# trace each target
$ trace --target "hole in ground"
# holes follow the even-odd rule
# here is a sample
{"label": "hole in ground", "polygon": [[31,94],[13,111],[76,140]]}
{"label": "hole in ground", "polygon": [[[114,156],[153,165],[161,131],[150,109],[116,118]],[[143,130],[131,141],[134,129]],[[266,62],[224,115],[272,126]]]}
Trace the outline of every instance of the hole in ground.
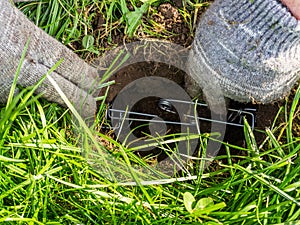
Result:
{"label": "hole in ground", "polygon": [[[174,67],[162,63],[152,62],[142,62],[126,66],[113,75],[110,79],[115,81],[115,85],[110,86],[109,92],[106,100],[108,104],[114,101],[113,100],[124,87],[134,81],[140,78],[150,76],[157,76],[166,78],[172,80],[182,87],[184,87],[184,77],[187,76],[185,72]],[[255,127],[258,130],[263,130],[267,127],[271,126],[279,108],[278,104],[258,105],[252,104],[250,103],[246,104],[230,101],[227,107],[234,109],[240,109],[251,108],[256,109],[255,116],[256,116]],[[136,103],[133,108],[135,112],[155,114],[167,121],[175,121],[179,119],[178,115],[167,112],[161,109],[158,104],[160,99],[151,95],[149,98]],[[242,147],[247,147],[245,141],[243,127],[227,126],[224,142],[225,142]],[[147,124],[142,124],[141,122],[133,121],[130,128],[137,137],[142,138],[151,133]],[[142,157],[152,154],[158,155],[158,159],[163,159],[167,156],[162,151],[162,150],[158,148],[152,151],[141,151],[136,153]],[[173,125],[168,125],[165,133],[167,134],[180,132],[180,127]],[[254,133],[258,144],[261,144],[265,137],[264,132],[257,132],[255,129]],[[210,132],[210,122],[201,121],[201,132]],[[210,111],[202,107],[198,110],[198,114],[210,119]],[[231,150],[231,154],[239,155],[244,154],[240,151],[233,149]],[[224,145],[219,152],[219,154],[225,154]],[[101,90],[99,96],[103,96],[106,90]],[[137,116],[136,118],[142,119],[144,116]]]}

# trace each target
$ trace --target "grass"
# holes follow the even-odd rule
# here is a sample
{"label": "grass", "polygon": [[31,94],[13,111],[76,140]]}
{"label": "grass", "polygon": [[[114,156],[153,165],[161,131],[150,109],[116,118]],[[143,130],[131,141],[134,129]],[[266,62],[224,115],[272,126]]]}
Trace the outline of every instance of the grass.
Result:
{"label": "grass", "polygon": [[[198,179],[186,180],[167,179],[165,184],[141,185],[123,185],[110,180],[105,172],[115,171],[113,161],[97,161],[99,168],[87,162],[80,149],[82,138],[94,139],[94,134],[78,136],[75,128],[81,129],[70,112],[72,108],[66,109],[32,94],[35,87],[25,88],[18,96],[10,98],[9,102],[0,108],[0,224],[151,224],[278,224],[300,224],[300,160],[298,156],[300,150],[299,125],[295,122],[300,119],[299,108],[300,88],[296,91],[295,95],[287,100],[278,113],[283,120],[274,121],[274,125],[264,131],[266,135],[264,143],[258,146],[254,134],[246,123],[244,131],[247,148],[242,148],[224,143],[227,150],[225,155],[218,156],[210,167],[201,173],[195,168],[191,168],[191,176]],[[123,1],[76,1],[52,0],[41,3],[23,3],[18,6],[37,24],[69,47],[77,51],[80,56],[89,59],[105,50],[114,46],[113,35],[116,30],[126,31],[135,38],[142,38],[146,30],[148,36],[155,35],[155,28],[146,22],[150,12],[155,12],[158,1],[147,3],[147,12],[143,13],[142,21],[131,33],[128,22],[123,13],[127,13]],[[132,152],[109,137],[98,134],[103,142],[114,151],[114,155],[122,165],[142,163]],[[181,11],[191,27],[194,15],[186,9],[194,5],[201,7],[203,3],[186,1]],[[99,12],[103,12],[103,29],[96,31],[92,24]],[[143,6],[143,2],[131,0],[134,11]],[[243,153],[239,155],[232,155],[233,149]],[[107,151],[99,145],[97,150],[103,153]],[[133,171],[127,171],[125,166],[125,171],[116,171],[125,174]],[[84,37],[90,40],[83,44]],[[86,133],[94,131],[85,129]]]}

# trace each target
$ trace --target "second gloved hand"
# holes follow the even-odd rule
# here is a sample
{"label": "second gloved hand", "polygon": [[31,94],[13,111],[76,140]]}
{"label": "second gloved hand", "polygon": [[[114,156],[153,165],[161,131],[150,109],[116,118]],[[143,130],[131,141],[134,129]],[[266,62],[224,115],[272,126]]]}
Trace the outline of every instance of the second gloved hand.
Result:
{"label": "second gloved hand", "polygon": [[[52,67],[61,59],[64,59],[60,66],[50,75],[53,78],[69,99],[78,109],[81,104],[85,104],[84,114],[91,114],[95,112],[96,108],[96,102],[92,95],[89,93],[98,78],[97,70],[86,63],[74,53],[59,42],[47,34],[36,26],[23,15],[18,9],[13,6],[9,0],[1,0],[0,3],[0,102],[4,103],[7,99],[22,53],[27,41],[30,40],[29,46],[26,55],[18,80],[18,84],[25,87],[33,85]],[[38,92],[44,92],[43,97],[60,104],[65,105],[60,96],[48,80],[46,79],[38,89]]]}
{"label": "second gloved hand", "polygon": [[290,90],[300,77],[300,32],[298,31],[299,23],[286,7],[278,0],[216,0],[205,13],[199,23],[189,60],[189,66],[190,74],[197,83],[203,88],[213,89],[218,88],[222,90],[224,96],[237,101],[246,102],[252,101],[256,102],[267,103],[277,100],[288,94]]}

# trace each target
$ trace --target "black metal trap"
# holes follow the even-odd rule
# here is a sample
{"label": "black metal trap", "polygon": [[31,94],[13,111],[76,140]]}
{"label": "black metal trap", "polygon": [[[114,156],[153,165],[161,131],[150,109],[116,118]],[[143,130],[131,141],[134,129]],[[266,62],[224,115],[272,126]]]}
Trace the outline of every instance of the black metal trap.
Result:
{"label": "black metal trap", "polygon": [[[125,120],[127,121],[126,125],[130,127],[131,130],[137,129],[138,126],[143,127],[145,134],[148,128],[144,128],[151,124],[163,124],[169,127],[183,126],[192,127],[199,126],[201,129],[201,124],[208,123],[218,123],[233,127],[242,128],[244,127],[244,118],[246,119],[252,130],[254,130],[256,119],[256,108],[247,107],[235,108],[227,108],[227,121],[212,119],[210,115],[211,113],[207,104],[203,103],[197,103],[173,99],[150,99],[139,108],[138,105],[130,110],[113,108],[112,106],[108,107],[106,115],[108,121],[115,121],[109,129],[117,130],[124,129],[123,125]],[[191,110],[191,113],[185,113],[183,116],[184,120],[180,122],[180,117],[174,105],[182,104],[185,108],[195,109],[196,107],[197,116],[193,115],[194,110]],[[150,107],[152,112],[147,111],[147,107],[145,105]],[[172,130],[178,130],[177,128]]]}

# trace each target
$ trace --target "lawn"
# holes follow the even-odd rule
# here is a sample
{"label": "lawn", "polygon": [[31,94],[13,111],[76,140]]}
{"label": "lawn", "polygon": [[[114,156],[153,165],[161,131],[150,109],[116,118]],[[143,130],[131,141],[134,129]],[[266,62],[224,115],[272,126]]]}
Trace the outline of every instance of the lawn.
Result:
{"label": "lawn", "polygon": [[[300,106],[300,88],[295,87],[288,98],[276,103],[276,115],[268,127],[252,131],[247,122],[242,130],[244,142],[243,147],[228,141],[222,144],[224,149],[205,170],[201,170],[201,160],[195,159],[189,166],[190,176],[177,176],[142,183],[138,177],[145,178],[143,172],[136,169],[142,166],[146,168],[150,160],[137,157],[133,150],[115,140],[110,133],[103,134],[98,129],[105,123],[106,95],[101,96],[99,110],[95,124],[90,129],[73,110],[72,105],[67,109],[33,94],[35,87],[30,87],[21,91],[19,95],[10,98],[7,104],[0,107],[0,224],[77,224],[225,224],[240,224],[289,225],[300,224],[300,137]],[[18,3],[17,7],[22,11],[38,26],[89,62],[122,44],[140,40],[154,38],[175,43],[187,47],[191,45],[198,17],[210,2],[198,0],[167,1],[109,0],[44,0],[36,2]],[[81,148],[99,154],[87,159]],[[204,143],[199,148],[204,148],[209,135],[197,136]],[[164,12],[165,7],[172,11],[172,17],[168,17]],[[123,182],[111,175],[122,177]]]}

